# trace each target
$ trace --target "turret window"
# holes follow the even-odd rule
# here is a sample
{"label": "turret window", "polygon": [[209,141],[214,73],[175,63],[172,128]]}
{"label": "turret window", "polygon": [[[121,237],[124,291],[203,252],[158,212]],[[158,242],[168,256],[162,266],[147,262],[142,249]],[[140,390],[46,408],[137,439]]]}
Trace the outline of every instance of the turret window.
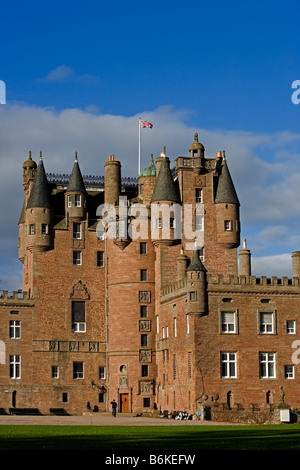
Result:
{"label": "turret window", "polygon": [[67,202],[68,208],[72,207],[72,197],[73,196],[69,195],[67,197]]}
{"label": "turret window", "polygon": [[203,231],[204,228],[203,223],[204,225],[204,220],[203,216],[196,215],[196,231]]}
{"label": "turret window", "polygon": [[233,227],[232,229],[232,221],[230,220],[225,220],[224,223],[224,230],[227,231],[232,231]]}
{"label": "turret window", "polygon": [[30,235],[35,234],[35,224],[30,224],[29,227],[29,233]]}
{"label": "turret window", "polygon": [[75,207],[81,207],[82,203],[81,199],[81,195],[75,195]]}
{"label": "turret window", "polygon": [[42,224],[41,227],[41,233],[44,234],[48,234],[48,225],[46,224]]}

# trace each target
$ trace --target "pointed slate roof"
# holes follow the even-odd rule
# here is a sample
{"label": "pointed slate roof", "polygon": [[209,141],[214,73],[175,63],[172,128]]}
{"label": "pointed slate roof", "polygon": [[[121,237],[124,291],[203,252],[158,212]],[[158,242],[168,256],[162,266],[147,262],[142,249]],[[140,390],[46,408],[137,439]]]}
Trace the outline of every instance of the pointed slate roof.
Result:
{"label": "pointed slate roof", "polygon": [[41,156],[36,173],[35,179],[34,179],[27,205],[27,208],[33,207],[37,207],[50,208],[51,206],[51,201],[49,188],[42,158]]}
{"label": "pointed slate roof", "polygon": [[77,155],[77,151],[75,155],[75,160],[72,172],[70,178],[68,186],[66,192],[80,192],[84,193],[86,191],[82,176],[78,162]]}
{"label": "pointed slate roof", "polygon": [[240,204],[238,199],[234,185],[228,168],[226,160],[224,159],[222,164],[222,168],[221,173],[219,176],[218,184],[215,199],[215,203],[225,203]]}
{"label": "pointed slate roof", "polygon": [[163,156],[160,167],[159,173],[158,173],[154,189],[152,196],[151,202],[166,201],[170,201],[180,203],[180,198],[179,193],[172,176],[169,164],[169,157]]}
{"label": "pointed slate roof", "polygon": [[203,264],[199,257],[198,251],[196,248],[193,253],[193,256],[190,264],[188,268],[187,267],[187,271],[202,271],[206,272],[206,269]]}

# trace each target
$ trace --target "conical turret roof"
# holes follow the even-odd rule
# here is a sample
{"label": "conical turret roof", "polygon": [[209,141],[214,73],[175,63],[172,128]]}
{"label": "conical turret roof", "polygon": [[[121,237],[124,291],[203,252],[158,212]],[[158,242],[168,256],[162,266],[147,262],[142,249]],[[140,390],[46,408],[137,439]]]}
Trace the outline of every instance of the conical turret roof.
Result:
{"label": "conical turret roof", "polygon": [[155,185],[152,197],[151,202],[166,201],[170,201],[180,203],[180,198],[178,190],[172,176],[169,164],[169,158],[163,155],[159,171]]}
{"label": "conical turret roof", "polygon": [[202,271],[206,272],[206,269],[200,259],[197,248],[195,249],[193,253],[193,256],[190,264],[188,268],[187,267],[187,271]]}
{"label": "conical turret roof", "polygon": [[77,151],[75,155],[75,160],[69,182],[66,192],[80,192],[84,193],[86,191],[82,176],[78,162],[77,155]]}
{"label": "conical turret roof", "polygon": [[216,194],[215,199],[215,203],[230,203],[239,205],[239,201],[236,192],[229,170],[227,164],[226,159],[224,159],[222,164],[221,173],[219,176]]}
{"label": "conical turret roof", "polygon": [[51,206],[51,201],[49,188],[47,179],[42,158],[41,156],[37,169],[35,179],[34,179],[27,205],[27,208],[33,207],[37,207],[50,208]]}
{"label": "conical turret roof", "polygon": [[156,174],[156,167],[153,161],[153,155],[151,155],[151,162],[149,166],[140,172],[139,177],[146,176],[155,176]]}

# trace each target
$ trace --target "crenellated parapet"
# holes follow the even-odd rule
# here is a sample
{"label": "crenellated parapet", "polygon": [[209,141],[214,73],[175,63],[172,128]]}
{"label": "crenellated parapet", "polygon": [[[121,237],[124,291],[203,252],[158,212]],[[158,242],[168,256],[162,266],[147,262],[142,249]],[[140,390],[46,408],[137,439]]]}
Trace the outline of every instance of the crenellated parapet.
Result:
{"label": "crenellated parapet", "polygon": [[289,278],[284,276],[280,278],[276,276],[269,277],[265,276],[255,277],[257,276],[247,276],[243,275],[237,276],[231,276],[215,275],[207,274],[208,292],[227,291],[246,292],[248,291],[252,292],[259,291],[257,292],[284,293],[295,293],[300,294],[300,277],[295,277]]}
{"label": "crenellated parapet", "polygon": [[0,307],[5,307],[9,306],[14,307],[32,307],[33,303],[29,296],[28,292],[22,291],[15,291],[11,292],[4,290],[0,292]]}

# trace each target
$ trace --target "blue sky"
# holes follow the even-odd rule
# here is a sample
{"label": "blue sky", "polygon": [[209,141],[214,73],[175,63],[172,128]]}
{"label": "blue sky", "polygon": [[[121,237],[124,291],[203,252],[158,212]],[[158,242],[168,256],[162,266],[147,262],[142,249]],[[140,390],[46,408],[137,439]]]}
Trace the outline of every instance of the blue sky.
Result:
{"label": "blue sky", "polygon": [[22,196],[21,167],[31,149],[36,159],[40,150],[44,151],[46,171],[71,172],[74,151],[78,150],[83,174],[103,174],[103,165],[109,153],[118,153],[122,162],[123,174],[132,175],[136,170],[137,135],[136,128],[138,116],[154,121],[154,128],[143,135],[143,167],[148,163],[150,152],[157,156],[165,144],[172,159],[187,152],[197,130],[209,157],[225,147],[231,171],[242,203],[242,233],[249,241],[256,269],[276,269],[272,273],[281,275],[283,269],[290,269],[290,252],[300,248],[299,215],[298,205],[300,182],[299,166],[300,148],[300,106],[292,103],[292,81],[300,79],[300,4],[296,1],[268,1],[160,2],[45,1],[12,1],[1,4],[0,57],[0,79],[6,83],[6,105],[0,105],[0,192],[3,203],[0,212],[6,223],[1,229],[0,278],[4,288],[20,282],[20,262],[16,261],[17,226]]}

